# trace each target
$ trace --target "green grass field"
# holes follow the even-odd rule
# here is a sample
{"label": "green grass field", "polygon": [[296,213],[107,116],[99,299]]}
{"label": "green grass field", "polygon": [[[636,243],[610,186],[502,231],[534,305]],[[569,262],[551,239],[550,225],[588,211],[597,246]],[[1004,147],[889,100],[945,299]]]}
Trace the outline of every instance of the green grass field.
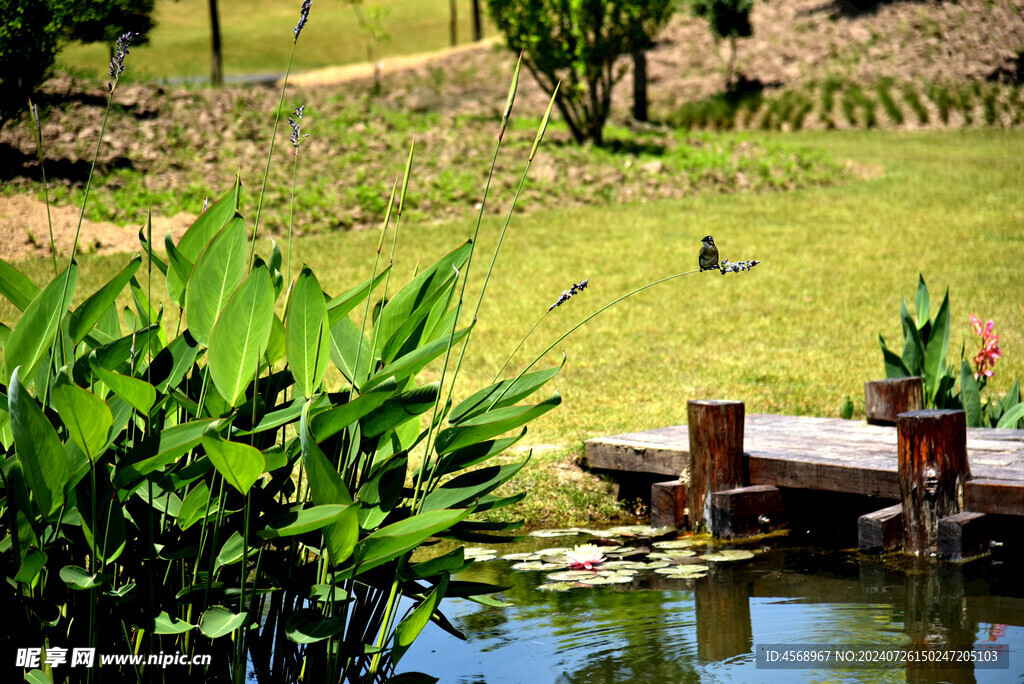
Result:
{"label": "green grass field", "polygon": [[[298,19],[301,2],[294,0],[218,0],[225,76],[249,74],[277,74],[283,72],[293,41],[292,28]],[[155,13],[156,25],[149,45],[132,48],[132,69],[125,79],[144,80],[157,78],[208,77],[210,72],[210,26],[207,0],[158,0]],[[293,67],[297,71],[365,61],[364,35],[350,4],[334,0],[314,2]],[[364,7],[364,15],[370,7],[383,9],[380,27],[391,37],[376,47],[376,58],[435,50],[449,46],[449,2],[445,0],[376,0]],[[71,44],[60,53],[57,67],[100,79],[105,78],[109,47],[101,44]],[[467,43],[472,39],[470,0],[459,0],[457,7],[459,43]],[[484,36],[494,35],[485,20]]]}

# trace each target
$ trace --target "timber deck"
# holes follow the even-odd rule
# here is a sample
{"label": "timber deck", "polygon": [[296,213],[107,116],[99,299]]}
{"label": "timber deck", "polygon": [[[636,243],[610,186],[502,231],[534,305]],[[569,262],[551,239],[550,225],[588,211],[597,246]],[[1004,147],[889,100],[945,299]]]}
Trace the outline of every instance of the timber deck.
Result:
{"label": "timber deck", "polygon": [[[895,427],[872,425],[862,422],[839,419],[760,414],[745,416],[743,446],[751,484],[857,494],[897,500],[900,496],[897,462],[897,432]],[[1024,430],[968,428],[966,445],[971,477],[964,486],[964,509],[978,512],[1024,516]],[[674,426],[637,433],[623,434],[589,440],[586,444],[586,457],[590,468],[603,470],[678,477],[690,467],[688,426]]]}

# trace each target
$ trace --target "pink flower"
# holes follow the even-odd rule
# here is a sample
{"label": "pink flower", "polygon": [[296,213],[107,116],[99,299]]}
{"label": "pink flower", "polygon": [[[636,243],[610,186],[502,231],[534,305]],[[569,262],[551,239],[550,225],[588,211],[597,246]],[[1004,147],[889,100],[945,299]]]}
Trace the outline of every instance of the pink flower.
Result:
{"label": "pink flower", "polygon": [[565,555],[565,559],[568,566],[572,569],[591,569],[605,560],[603,555],[598,546],[591,544],[582,544],[568,550]]}
{"label": "pink flower", "polygon": [[983,325],[980,319],[971,313],[970,317],[975,333],[981,336],[981,349],[973,360],[976,369],[975,378],[979,379],[982,375],[987,378],[992,377],[995,361],[1001,357],[1001,349],[997,346],[998,336],[993,334],[994,322],[990,319]]}

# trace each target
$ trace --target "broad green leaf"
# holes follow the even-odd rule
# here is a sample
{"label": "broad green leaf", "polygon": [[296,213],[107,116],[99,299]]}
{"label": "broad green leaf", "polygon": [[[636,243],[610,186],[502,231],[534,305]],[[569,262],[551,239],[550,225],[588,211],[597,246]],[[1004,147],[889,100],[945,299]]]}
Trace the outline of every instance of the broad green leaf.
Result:
{"label": "broad green leaf", "polygon": [[178,634],[186,632],[194,628],[196,626],[178,618],[173,618],[165,611],[161,611],[159,615],[154,620],[154,634]]}
{"label": "broad green leaf", "polygon": [[90,367],[97,377],[115,393],[134,408],[144,415],[148,414],[156,400],[156,390],[152,385],[141,379],[112,372],[102,367],[97,360],[95,351],[89,357]]}
{"label": "broad green leaf", "polygon": [[291,613],[285,621],[285,632],[289,639],[295,643],[306,644],[314,643],[341,633],[345,627],[345,620],[342,616],[324,617],[319,611],[309,608],[302,608]]}
{"label": "broad green leaf", "polygon": [[467,447],[455,450],[443,456],[438,467],[438,477],[482,462],[504,451],[517,442],[527,433],[525,425],[519,433],[508,437],[478,442]]}
{"label": "broad green leaf", "polygon": [[345,316],[369,296],[372,291],[380,284],[391,270],[390,264],[376,276],[330,300],[327,304],[329,324],[332,328],[341,318]]}
{"label": "broad green leaf", "polygon": [[472,509],[438,510],[424,512],[377,530],[356,544],[353,554],[358,572],[363,572],[392,560],[417,547],[434,534],[449,528],[469,515]]}
{"label": "broad green leaf", "polygon": [[518,473],[529,460],[528,458],[521,462],[500,466],[490,466],[465,473],[446,482],[424,498],[421,510],[433,510],[449,508],[457,508],[471,503],[476,499],[489,493]]}
{"label": "broad green leaf", "polygon": [[265,351],[265,358],[268,366],[272,366],[284,358],[287,350],[286,331],[281,319],[275,314],[273,320],[267,347]]}
{"label": "broad green leaf", "polygon": [[91,574],[85,569],[79,566],[73,565],[66,565],[60,570],[59,575],[62,580],[73,590],[85,590],[94,588],[100,586],[110,578],[103,573]]}
{"label": "broad green leaf", "polygon": [[286,345],[289,367],[294,377],[296,390],[308,399],[319,388],[326,370],[330,352],[330,331],[327,322],[327,308],[323,292],[316,277],[310,269],[304,266],[292,289],[288,305],[286,332]]}
{"label": "broad green leaf", "polygon": [[328,439],[353,423],[361,419],[389,399],[396,392],[397,384],[393,381],[383,383],[370,391],[345,403],[337,405],[326,411],[316,414],[311,421],[312,434],[319,443]]}
{"label": "broad green leaf", "polygon": [[[437,400],[440,389],[439,383],[434,382],[408,391],[388,399],[378,408],[369,413],[361,422],[363,435],[367,437],[374,437],[383,434],[389,430],[394,429],[419,415],[432,409]],[[418,421],[416,427],[418,432]]]}
{"label": "broad green leaf", "polygon": [[[372,354],[368,343],[357,325],[348,316],[342,316],[330,329],[331,346],[330,355],[332,361],[346,379],[354,385],[359,386],[358,381],[368,375],[371,364]],[[358,360],[359,367],[357,372],[355,367]],[[366,391],[366,387],[361,390]]]}
{"label": "broad green leaf", "polygon": [[248,265],[248,252],[244,220],[237,214],[213,239],[196,261],[189,278],[185,293],[185,312],[190,333],[202,344],[209,345],[211,333],[217,320],[232,295],[245,278]]}
{"label": "broad green leaf", "polygon": [[219,436],[216,430],[212,429],[202,436],[202,444],[215,468],[220,472],[224,479],[242,494],[248,494],[249,490],[265,469],[265,459],[259,450],[249,445],[225,440]]}
{"label": "broad green leaf", "polygon": [[949,300],[948,290],[947,290],[935,319],[925,352],[925,361],[924,366],[925,380],[931,387],[925,387],[926,405],[935,401],[938,391],[939,384],[944,374],[946,357],[948,349],[950,333]]}
{"label": "broad green leaf", "polygon": [[215,639],[229,634],[244,624],[247,614],[244,612],[237,614],[222,606],[213,606],[202,613],[198,625],[202,634],[208,638]]}
{"label": "broad green leaf", "polygon": [[176,521],[179,528],[183,531],[187,529],[204,518],[215,513],[220,505],[217,501],[211,503],[209,487],[206,482],[201,480],[192,488],[182,501],[178,512]]}
{"label": "broad green leaf", "polygon": [[166,274],[167,289],[171,298],[180,309],[184,307],[186,286],[194,266],[193,262],[185,258],[178,250],[174,244],[172,234],[168,232],[165,236],[165,249],[168,255],[169,267]]}
{"label": "broad green leaf", "polygon": [[113,416],[108,405],[96,395],[69,382],[54,385],[51,395],[55,407],[71,438],[87,456],[90,462],[95,462],[106,448],[113,423]]}
{"label": "broad green leaf", "polygon": [[438,319],[444,314],[457,280],[457,272],[453,269],[449,276],[433,291],[422,298],[390,337],[384,343],[379,355],[386,364],[404,353],[408,353],[420,345]]}
{"label": "broad green leaf", "polygon": [[11,424],[16,451],[22,464],[26,481],[40,511],[45,518],[60,508],[64,501],[64,489],[70,477],[70,470],[66,454],[60,439],[34,398],[30,396],[21,381],[21,367],[15,367],[9,389],[9,403]]}
{"label": "broad green leaf", "polygon": [[150,380],[161,394],[169,393],[170,389],[178,386],[191,368],[199,353],[199,347],[197,342],[186,329],[183,333],[174,339],[156,354],[150,366]]}
{"label": "broad green leaf", "polygon": [[362,391],[366,391],[374,387],[389,377],[393,377],[399,382],[417,373],[433,360],[443,354],[451,344],[452,348],[468,335],[473,326],[472,325],[457,332],[451,337],[446,335],[424,345],[400,357],[370,377],[362,386]]}
{"label": "broad green leaf", "polygon": [[127,266],[97,291],[91,295],[77,308],[71,314],[69,320],[69,331],[75,343],[81,342],[108,310],[138,270],[142,262],[141,256],[137,254],[130,260]]}
{"label": "broad green leaf", "polygon": [[966,413],[967,427],[982,427],[982,409],[980,397],[980,389],[974,376],[972,367],[969,361],[963,360],[961,367],[961,389],[960,393],[962,405]]}
{"label": "broad green leaf", "polygon": [[467,568],[472,562],[465,561],[464,546],[459,547],[441,556],[428,560],[406,566],[402,573],[402,579],[422,579],[441,575],[446,573],[455,574]]}
{"label": "broad green leaf", "polygon": [[378,320],[376,333],[381,341],[389,340],[408,319],[423,301],[431,297],[436,291],[445,287],[450,279],[454,269],[461,268],[468,258],[472,248],[472,241],[468,241],[451,252],[443,256],[435,263],[413,278],[387,302]]}
{"label": "broad green leaf", "polygon": [[435,445],[438,454],[445,454],[473,444],[491,439],[506,432],[520,427],[551,410],[561,403],[561,396],[557,392],[548,399],[534,406],[514,406],[491,411],[464,422],[457,426],[444,429],[438,435]]}
{"label": "broad green leaf", "polygon": [[419,635],[430,619],[444,595],[448,585],[449,576],[443,575],[438,584],[398,625],[395,632],[395,644],[392,654],[392,661],[397,663]]}
{"label": "broad green leaf", "polygon": [[314,503],[319,506],[333,504],[347,506],[345,514],[338,520],[325,528],[323,533],[331,564],[337,565],[351,556],[359,533],[357,510],[350,495],[335,468],[331,465],[310,433],[309,418],[309,404],[307,403],[301,416],[299,429],[303,461],[305,465]]}
{"label": "broad green leaf", "polygon": [[34,584],[36,579],[48,560],[47,554],[41,550],[35,547],[30,547],[22,560],[17,573],[14,577],[14,581],[30,585]]}
{"label": "broad green leaf", "polygon": [[138,236],[143,253],[151,260],[152,264],[156,266],[159,272],[166,276],[168,272],[168,266],[154,251],[152,243],[152,217],[150,212],[147,216],[147,225],[139,229]]}
{"label": "broad green leaf", "polygon": [[115,486],[119,488],[132,487],[148,474],[173,463],[194,447],[200,443],[202,437],[208,429],[216,428],[220,419],[210,418],[195,420],[166,428],[159,432],[157,448],[154,455],[126,465],[119,465],[113,481]]}
{"label": "broad green leaf", "polygon": [[528,373],[517,379],[500,381],[478,391],[456,406],[449,415],[449,421],[454,425],[488,410],[512,405],[530,395],[546,383],[558,373],[565,364],[565,356],[563,355],[562,363],[549,369]]}
{"label": "broad green leaf", "polygon": [[910,370],[906,367],[901,358],[888,348],[883,337],[879,334],[879,341],[881,346],[886,374],[886,378],[894,378],[907,377],[911,376]]}
{"label": "broad green leaf", "polygon": [[9,379],[15,367],[22,366],[22,379],[31,381],[41,361],[47,356],[56,335],[61,320],[67,311],[75,291],[78,269],[77,264],[72,263],[70,267],[52,280],[45,288],[40,291],[27,307],[15,325],[4,348],[5,379]]}
{"label": "broad green leaf", "polygon": [[1016,429],[1019,421],[1024,418],[1024,403],[1018,403],[1005,411],[1001,417],[996,427],[1010,429]]}
{"label": "broad green leaf", "polygon": [[0,294],[4,295],[18,310],[24,311],[39,292],[39,288],[16,268],[4,260],[0,258]]}
{"label": "broad green leaf", "polygon": [[912,375],[922,375],[924,371],[925,347],[919,330],[910,316],[903,299],[901,297],[901,315],[902,325],[905,337],[905,344],[902,356],[904,364]]}
{"label": "broad green leaf", "polygon": [[25,680],[26,684],[53,684],[53,680],[50,675],[42,670],[35,669],[25,673]]}
{"label": "broad green leaf", "polygon": [[234,187],[198,217],[184,234],[178,245],[178,250],[185,258],[194,264],[199,255],[213,238],[228,222],[237,213],[238,203],[241,188],[240,179],[236,176]]}
{"label": "broad green leaf", "polygon": [[245,542],[240,532],[236,529],[223,545],[217,557],[215,565],[215,570],[223,566],[227,566],[241,561],[245,553]]}
{"label": "broad green leaf", "polygon": [[256,375],[262,350],[266,350],[274,315],[273,290],[266,267],[253,270],[228,302],[216,324],[210,337],[208,364],[211,376],[219,392],[234,408],[244,401],[246,389]]}
{"label": "broad green leaf", "polygon": [[917,327],[922,328],[930,319],[930,302],[929,293],[922,274],[919,274],[919,281],[916,293],[915,299],[917,318]]}
{"label": "broad green leaf", "polygon": [[269,523],[265,529],[255,532],[260,538],[271,539],[302,534],[325,527],[340,520],[350,512],[351,504],[327,504],[299,510],[293,510],[279,516]]}

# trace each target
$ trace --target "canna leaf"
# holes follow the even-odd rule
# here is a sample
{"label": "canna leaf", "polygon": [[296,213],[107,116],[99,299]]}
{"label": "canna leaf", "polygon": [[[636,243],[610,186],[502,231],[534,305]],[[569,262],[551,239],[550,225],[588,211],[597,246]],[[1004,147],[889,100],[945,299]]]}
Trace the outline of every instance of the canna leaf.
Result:
{"label": "canna leaf", "polygon": [[100,320],[140,267],[142,260],[141,256],[136,254],[125,268],[106,284],[84,301],[71,315],[69,319],[69,333],[76,344],[82,341],[85,337]]}
{"label": "canna leaf", "polygon": [[231,406],[236,407],[244,401],[246,389],[256,374],[262,350],[267,348],[274,315],[273,290],[266,267],[253,270],[227,303],[210,336],[208,363],[211,376],[218,390]]}
{"label": "canna leaf", "polygon": [[66,453],[59,437],[34,398],[29,395],[21,381],[21,366],[13,370],[8,396],[11,424],[15,448],[24,470],[25,479],[38,507],[45,518],[60,508],[64,501],[64,489],[70,478],[70,469]]}
{"label": "canna leaf", "polygon": [[47,356],[55,337],[61,320],[66,313],[75,291],[78,269],[77,264],[72,263],[69,268],[56,277],[30,302],[13,328],[4,348],[4,380],[9,379],[15,368],[21,365],[22,369],[21,377],[28,380],[30,384],[41,361]]}
{"label": "canna leaf", "polygon": [[308,267],[303,267],[289,297],[286,332],[286,345],[289,367],[295,380],[296,390],[308,399],[319,387],[325,374],[330,351],[330,331],[327,322],[327,308],[323,292],[316,277]]}
{"label": "canna leaf", "polygon": [[185,293],[185,311],[190,331],[194,338],[202,344],[209,345],[210,336],[213,328],[229,299],[245,278],[248,261],[248,253],[244,220],[236,214],[214,238],[198,258],[189,277]]}
{"label": "canna leaf", "polygon": [[217,433],[216,429],[212,428],[202,436],[202,444],[210,460],[226,481],[245,496],[265,469],[266,464],[262,453],[254,447],[246,444],[225,440]]}

